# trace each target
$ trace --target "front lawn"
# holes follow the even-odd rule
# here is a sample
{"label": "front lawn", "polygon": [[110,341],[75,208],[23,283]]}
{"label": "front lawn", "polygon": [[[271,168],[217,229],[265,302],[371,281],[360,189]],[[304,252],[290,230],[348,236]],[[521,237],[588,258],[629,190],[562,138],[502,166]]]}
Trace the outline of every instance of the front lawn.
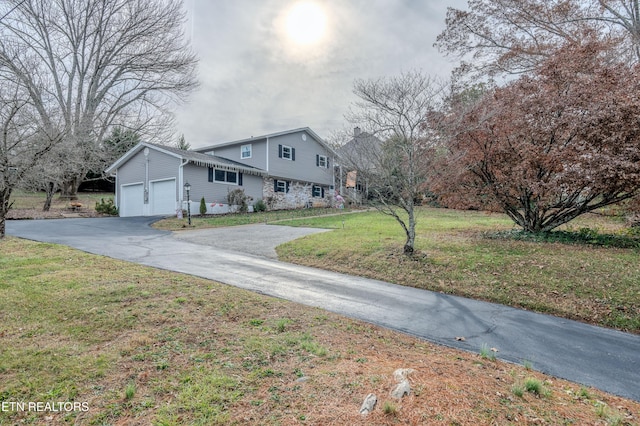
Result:
{"label": "front lawn", "polygon": [[[65,425],[368,425],[425,424],[432,425],[525,424],[638,424],[640,404],[532,371],[529,365],[519,366],[492,359],[491,352],[474,354],[446,348],[334,314],[193,277],[84,253],[70,248],[7,237],[0,242],[0,425],[8,424]],[[388,396],[394,385],[392,374],[397,368],[414,368],[409,377],[413,394],[398,401]],[[357,411],[368,393],[376,393],[379,401],[373,413],[363,418]],[[20,410],[18,403],[40,403],[41,410]],[[354,224],[345,219],[345,230]],[[386,234],[378,237],[386,244]],[[489,217],[488,230],[494,226]]]}

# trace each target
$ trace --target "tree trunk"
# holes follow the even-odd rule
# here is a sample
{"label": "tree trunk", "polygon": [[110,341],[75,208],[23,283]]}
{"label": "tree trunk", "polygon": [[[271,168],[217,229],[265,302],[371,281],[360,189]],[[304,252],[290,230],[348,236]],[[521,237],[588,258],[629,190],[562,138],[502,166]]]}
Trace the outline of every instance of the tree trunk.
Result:
{"label": "tree trunk", "polygon": [[49,182],[47,185],[45,193],[46,193],[46,195],[45,202],[43,207],[43,211],[49,211],[51,206],[52,200],[54,196],[57,191],[57,184],[53,182]]}
{"label": "tree trunk", "polygon": [[6,188],[0,191],[0,239],[5,238],[6,220],[6,216],[11,206],[9,200],[12,191],[10,188]]}
{"label": "tree trunk", "polygon": [[78,200],[77,194],[79,186],[82,181],[82,176],[75,176],[66,180],[62,183],[61,190],[60,199],[69,200]]}
{"label": "tree trunk", "polygon": [[404,254],[410,256],[414,254],[415,248],[414,249],[415,243],[415,227],[416,223],[415,218],[413,206],[412,205],[407,209],[408,217],[408,225],[406,229],[406,233],[407,239],[403,250]]}

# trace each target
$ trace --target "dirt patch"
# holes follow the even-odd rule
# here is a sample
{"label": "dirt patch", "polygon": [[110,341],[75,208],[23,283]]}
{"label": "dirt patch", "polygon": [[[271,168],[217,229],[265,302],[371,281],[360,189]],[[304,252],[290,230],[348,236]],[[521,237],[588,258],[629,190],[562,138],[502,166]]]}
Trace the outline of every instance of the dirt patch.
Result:
{"label": "dirt patch", "polygon": [[49,219],[58,219],[74,217],[88,218],[91,217],[102,217],[103,215],[99,214],[93,209],[86,208],[74,209],[52,209],[49,211],[42,211],[42,209],[11,209],[8,213],[6,219],[11,220]]}

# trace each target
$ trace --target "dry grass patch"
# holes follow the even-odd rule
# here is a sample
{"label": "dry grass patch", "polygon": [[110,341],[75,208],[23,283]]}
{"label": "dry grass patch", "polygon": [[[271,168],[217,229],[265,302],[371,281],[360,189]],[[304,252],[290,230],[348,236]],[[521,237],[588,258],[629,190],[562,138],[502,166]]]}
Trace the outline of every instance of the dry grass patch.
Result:
{"label": "dry grass patch", "polygon": [[[38,219],[63,218],[70,215],[82,217],[95,217],[100,216],[95,209],[95,205],[103,199],[106,201],[114,198],[114,193],[86,192],[79,192],[77,200],[72,201],[60,199],[58,195],[54,196],[51,206],[49,211],[42,211],[45,199],[44,193],[40,192],[13,191],[10,201],[14,204],[8,213],[7,219]],[[71,203],[78,203],[82,206],[72,208]]]}
{"label": "dry grass patch", "polygon": [[[0,283],[0,402],[25,401],[71,401],[88,403],[87,412],[0,412],[0,424],[178,425],[253,424],[289,425],[498,424],[638,424],[640,404],[531,371],[526,368],[434,345],[408,336],[312,308],[243,291],[206,280],[86,254],[60,246],[8,238],[0,242],[2,279]],[[391,375],[396,368],[415,368],[410,378],[414,393],[398,402],[387,397],[394,384]],[[370,391],[380,398],[374,413],[364,419],[358,413],[361,402]],[[513,391],[524,387],[530,378],[539,381],[546,392]]]}

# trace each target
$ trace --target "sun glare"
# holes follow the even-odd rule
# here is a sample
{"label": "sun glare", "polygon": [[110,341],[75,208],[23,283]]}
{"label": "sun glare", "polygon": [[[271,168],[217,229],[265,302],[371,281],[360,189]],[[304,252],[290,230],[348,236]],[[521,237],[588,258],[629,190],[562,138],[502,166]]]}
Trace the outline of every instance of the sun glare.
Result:
{"label": "sun glare", "polygon": [[318,43],[324,37],[326,30],[326,16],[322,7],[316,3],[307,1],[295,3],[288,13],[286,19],[286,29],[288,37],[295,43],[301,45],[308,45]]}

